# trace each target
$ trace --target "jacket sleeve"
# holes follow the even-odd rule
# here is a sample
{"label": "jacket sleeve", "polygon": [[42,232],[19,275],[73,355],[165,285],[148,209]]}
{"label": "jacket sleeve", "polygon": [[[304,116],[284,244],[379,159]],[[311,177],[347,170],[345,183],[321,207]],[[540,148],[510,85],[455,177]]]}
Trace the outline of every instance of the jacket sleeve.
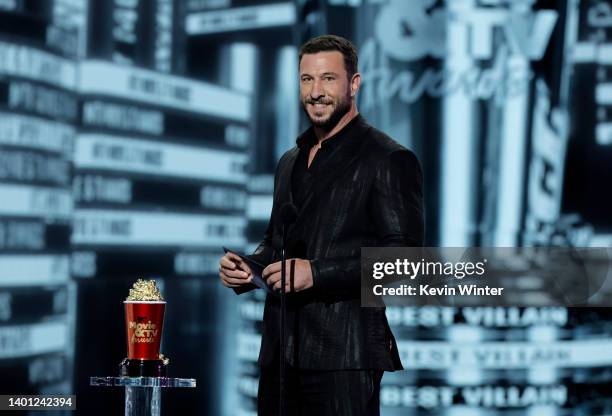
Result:
{"label": "jacket sleeve", "polygon": [[[369,207],[374,228],[377,233],[377,245],[382,247],[403,246],[422,246],[424,237],[423,186],[423,179],[422,170],[416,157],[410,150],[396,150],[386,157],[377,166],[371,194]],[[313,277],[313,288],[328,293],[335,293],[358,292],[361,287],[361,260],[359,256],[353,257],[336,257],[310,260]]]}
{"label": "jacket sleeve", "polygon": [[[273,256],[272,239],[273,228],[272,215],[269,221],[268,226],[263,239],[253,253],[247,257],[261,264],[266,265],[270,264],[272,260]],[[249,283],[241,287],[233,288],[236,294],[240,295],[241,294],[257,288],[253,283]]]}
{"label": "jacket sleeve", "polygon": [[[266,231],[262,240],[258,246],[252,254],[247,256],[251,259],[265,266],[269,265],[274,259],[273,237],[274,229],[274,216],[276,201],[276,187],[278,179],[278,174],[282,159],[278,163],[275,175],[273,197],[274,198],[272,210]],[[237,288],[233,288],[236,294],[241,294],[247,292],[256,288],[257,287],[251,283]]]}

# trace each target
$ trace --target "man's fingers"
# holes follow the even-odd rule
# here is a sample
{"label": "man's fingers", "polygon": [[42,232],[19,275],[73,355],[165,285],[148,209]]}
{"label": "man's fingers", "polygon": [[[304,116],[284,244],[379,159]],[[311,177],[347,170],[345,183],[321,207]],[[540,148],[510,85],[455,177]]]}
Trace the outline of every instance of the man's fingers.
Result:
{"label": "man's fingers", "polygon": [[224,258],[226,258],[231,261],[236,262],[241,262],[241,258],[236,254],[231,252],[227,252],[224,256]]}
{"label": "man's fingers", "polygon": [[221,267],[232,270],[236,268],[237,266],[236,262],[231,260],[227,254],[221,258],[220,263]]}
{"label": "man's fingers", "polygon": [[[282,268],[282,262],[277,262],[269,265],[263,270],[262,275],[263,278],[266,279],[268,275],[271,275],[278,272],[281,272]],[[290,260],[292,259],[288,259],[285,261],[286,267],[287,275],[289,274]]]}
{"label": "man's fingers", "polygon": [[231,260],[225,257],[223,257],[220,262],[220,265],[222,269],[227,270],[238,270],[244,272],[248,275],[252,272],[251,271],[249,267],[243,261],[239,259],[236,261]]}
{"label": "man's fingers", "polygon": [[280,272],[276,272],[267,277],[266,282],[269,286],[272,285],[273,285],[278,282],[280,282],[281,277],[281,273]]}
{"label": "man's fingers", "polygon": [[[277,272],[273,274],[266,280],[266,282],[269,286],[273,285],[273,288],[277,290],[281,287],[281,279],[282,275],[281,272]],[[290,288],[291,280],[289,274],[289,272],[287,272],[286,280],[285,283],[287,288]],[[287,293],[290,290],[286,290]]]}
{"label": "man's fingers", "polygon": [[221,259],[220,264],[224,267],[228,268],[229,269],[233,269],[242,265],[244,265],[244,263],[240,257],[234,253],[228,252]]}
{"label": "man's fingers", "polygon": [[230,285],[239,286],[243,285],[252,281],[252,279],[250,276],[247,278],[238,277],[238,278],[227,275],[228,274],[224,272],[220,272],[219,276],[220,275],[222,282],[230,284]]}
{"label": "man's fingers", "polygon": [[269,265],[263,270],[262,275],[265,280],[268,276],[281,271],[281,263],[283,262],[277,262]]}
{"label": "man's fingers", "polygon": [[220,271],[219,275],[221,282],[224,286],[232,288],[237,287],[240,285],[229,283],[227,280],[227,276],[226,276],[221,272]]}
{"label": "man's fingers", "polygon": [[224,257],[221,258],[220,262],[220,266],[225,269],[232,270],[239,269],[247,273],[247,274],[251,274],[251,270],[247,264],[238,256],[231,253],[227,253]]}
{"label": "man's fingers", "polygon": [[250,273],[238,269],[232,270],[223,268],[219,271],[223,273],[227,276],[238,279],[246,279],[250,277]]}
{"label": "man's fingers", "polygon": [[[281,286],[281,282],[279,281],[274,284],[273,289],[275,291],[279,291]],[[285,293],[289,293],[291,288],[289,282],[286,282],[285,287]]]}
{"label": "man's fingers", "polygon": [[219,260],[219,276],[223,285],[229,288],[237,288],[249,283],[252,281],[252,275],[250,269],[240,258],[240,257],[232,253],[227,253]]}
{"label": "man's fingers", "polygon": [[251,281],[247,279],[240,279],[229,277],[225,277],[224,281],[230,284],[237,285],[243,285]]}
{"label": "man's fingers", "polygon": [[240,268],[248,274],[248,275],[252,274],[251,270],[247,263],[243,262],[245,261],[240,260],[239,267]]}

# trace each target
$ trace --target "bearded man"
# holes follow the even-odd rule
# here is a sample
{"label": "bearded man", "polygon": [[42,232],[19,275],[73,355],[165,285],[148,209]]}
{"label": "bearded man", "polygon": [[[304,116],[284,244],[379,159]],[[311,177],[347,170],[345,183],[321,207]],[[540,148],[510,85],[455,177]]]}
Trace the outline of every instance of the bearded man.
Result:
{"label": "bearded man", "polygon": [[[422,177],[420,165],[414,154],[368,123],[357,111],[356,98],[361,80],[356,49],[347,39],[326,34],[312,39],[301,47],[299,54],[299,80],[302,105],[312,125],[297,138],[296,145],[280,158],[276,172],[272,213],[263,241],[250,258],[264,265],[263,277],[273,289],[287,293],[287,309],[285,351],[279,349],[279,325],[280,301],[269,293],[265,303],[259,364],[261,372],[258,395],[258,414],[267,416],[279,414],[279,364],[282,359],[286,364],[286,415],[379,415],[379,390],[383,372],[402,369],[395,340],[387,321],[384,308],[360,307],[360,247],[387,246],[421,246],[424,235]],[[220,276],[222,283],[240,293],[253,289],[251,268],[239,257],[229,252],[220,261]],[[297,221],[289,228],[286,247],[288,269],[294,271],[281,289],[281,208],[288,201],[297,207]]]}

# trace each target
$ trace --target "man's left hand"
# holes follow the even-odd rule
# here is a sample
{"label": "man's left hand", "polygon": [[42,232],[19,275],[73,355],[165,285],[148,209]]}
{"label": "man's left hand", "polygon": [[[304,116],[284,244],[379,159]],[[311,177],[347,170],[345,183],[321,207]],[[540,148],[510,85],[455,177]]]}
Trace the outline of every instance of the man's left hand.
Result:
{"label": "man's left hand", "polygon": [[[297,292],[307,289],[313,286],[313,280],[311,266],[309,260],[301,259],[289,259],[285,261],[286,271],[285,293],[294,291]],[[270,287],[276,291],[280,290],[281,284],[281,262],[277,262],[269,265],[263,270],[262,276]],[[291,261],[295,261],[295,269],[294,273],[293,286],[291,284]]]}

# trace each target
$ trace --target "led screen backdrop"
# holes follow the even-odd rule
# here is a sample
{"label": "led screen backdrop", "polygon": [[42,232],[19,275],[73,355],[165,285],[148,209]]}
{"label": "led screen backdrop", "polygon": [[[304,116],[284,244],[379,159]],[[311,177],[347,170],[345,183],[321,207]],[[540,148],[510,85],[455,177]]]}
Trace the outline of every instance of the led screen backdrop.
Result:
{"label": "led screen backdrop", "polygon": [[71,225],[73,217],[72,174],[78,112],[76,85],[78,39],[77,32],[64,25],[59,18],[61,5],[43,2],[3,2],[0,9],[0,264],[0,365],[2,376],[0,391],[29,394],[40,393],[56,394],[71,391],[74,383],[76,292],[70,269],[71,241]]}
{"label": "led screen backdrop", "polygon": [[[80,415],[121,413],[122,391],[89,387],[89,376],[115,375],[125,352],[122,302],[136,277],[156,278],[168,302],[162,351],[171,358],[171,375],[197,378],[197,390],[165,392],[162,403],[167,414],[254,415],[258,379],[257,360],[264,298],[258,291],[237,297],[218,283],[217,264],[222,245],[244,252],[255,248],[269,219],[275,164],[307,124],[298,105],[298,45],[318,34],[331,33],[349,37],[358,47],[362,84],[357,106],[366,119],[420,156],[425,176],[427,245],[447,246],[611,246],[612,84],[612,4],[603,0],[332,0],[306,1],[194,0],[49,0],[0,0],[0,360],[2,393],[76,393]],[[384,415],[541,415],[612,414],[612,312],[604,309],[533,308],[388,308],[406,371],[384,375],[380,401]]]}

